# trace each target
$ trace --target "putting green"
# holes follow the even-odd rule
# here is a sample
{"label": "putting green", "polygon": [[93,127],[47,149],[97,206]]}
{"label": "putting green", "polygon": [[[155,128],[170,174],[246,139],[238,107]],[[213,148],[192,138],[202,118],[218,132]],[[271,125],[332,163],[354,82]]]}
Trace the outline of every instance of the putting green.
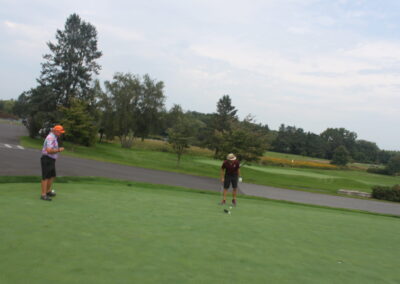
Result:
{"label": "putting green", "polygon": [[218,194],[200,194],[194,191],[164,186],[96,180],[80,180],[75,178],[68,183],[57,183],[55,187],[59,195],[51,202],[39,201],[39,183],[0,183],[0,283],[246,283],[399,283],[400,277],[397,266],[400,249],[397,244],[400,231],[400,223],[398,218],[255,199],[240,198],[238,207],[233,209],[231,215],[225,214],[220,206],[216,205],[219,199]]}

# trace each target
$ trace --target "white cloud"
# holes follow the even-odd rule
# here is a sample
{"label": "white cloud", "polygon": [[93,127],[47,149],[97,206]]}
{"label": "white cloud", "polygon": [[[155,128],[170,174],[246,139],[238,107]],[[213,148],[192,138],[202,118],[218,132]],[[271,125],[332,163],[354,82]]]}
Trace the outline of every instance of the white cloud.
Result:
{"label": "white cloud", "polygon": [[8,34],[11,35],[15,36],[19,38],[23,37],[23,38],[32,40],[36,41],[41,40],[45,40],[50,38],[51,34],[46,28],[47,27],[39,26],[35,26],[9,21],[3,21],[3,26]]}
{"label": "white cloud", "polygon": [[109,38],[117,38],[118,40],[125,41],[142,41],[145,39],[144,35],[140,32],[136,31],[133,29],[129,29],[117,26],[101,24],[100,24],[96,26],[98,30],[98,32],[102,37]]}

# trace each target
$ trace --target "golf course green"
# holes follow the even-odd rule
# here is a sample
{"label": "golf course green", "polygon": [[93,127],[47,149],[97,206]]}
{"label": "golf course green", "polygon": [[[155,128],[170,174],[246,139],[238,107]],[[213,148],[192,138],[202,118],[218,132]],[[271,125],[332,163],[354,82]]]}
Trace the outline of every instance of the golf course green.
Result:
{"label": "golf course green", "polygon": [[398,268],[400,224],[400,218],[386,216],[245,197],[238,198],[238,208],[233,208],[230,215],[223,212],[224,207],[218,206],[219,194],[173,187],[93,178],[60,178],[54,187],[58,195],[51,202],[39,200],[39,182],[33,182],[36,178],[5,178],[0,178],[0,283],[225,283],[400,283],[400,274]]}

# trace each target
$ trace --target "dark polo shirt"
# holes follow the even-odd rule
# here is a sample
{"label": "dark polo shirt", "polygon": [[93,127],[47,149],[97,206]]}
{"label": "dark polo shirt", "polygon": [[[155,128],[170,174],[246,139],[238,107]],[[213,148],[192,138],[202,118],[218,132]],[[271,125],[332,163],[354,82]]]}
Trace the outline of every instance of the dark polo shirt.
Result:
{"label": "dark polo shirt", "polygon": [[240,167],[240,164],[238,160],[234,160],[233,162],[229,162],[228,160],[225,160],[223,163],[221,168],[224,169],[225,169],[225,174],[228,175],[238,175],[238,171]]}

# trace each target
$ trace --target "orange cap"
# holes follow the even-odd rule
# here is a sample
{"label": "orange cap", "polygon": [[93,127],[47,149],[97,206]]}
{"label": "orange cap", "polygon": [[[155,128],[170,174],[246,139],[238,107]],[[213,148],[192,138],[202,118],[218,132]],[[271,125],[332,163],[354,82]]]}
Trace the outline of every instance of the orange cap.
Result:
{"label": "orange cap", "polygon": [[57,131],[61,133],[65,133],[65,131],[63,127],[64,126],[59,125],[55,125],[57,126],[54,126],[53,130],[56,131]]}

